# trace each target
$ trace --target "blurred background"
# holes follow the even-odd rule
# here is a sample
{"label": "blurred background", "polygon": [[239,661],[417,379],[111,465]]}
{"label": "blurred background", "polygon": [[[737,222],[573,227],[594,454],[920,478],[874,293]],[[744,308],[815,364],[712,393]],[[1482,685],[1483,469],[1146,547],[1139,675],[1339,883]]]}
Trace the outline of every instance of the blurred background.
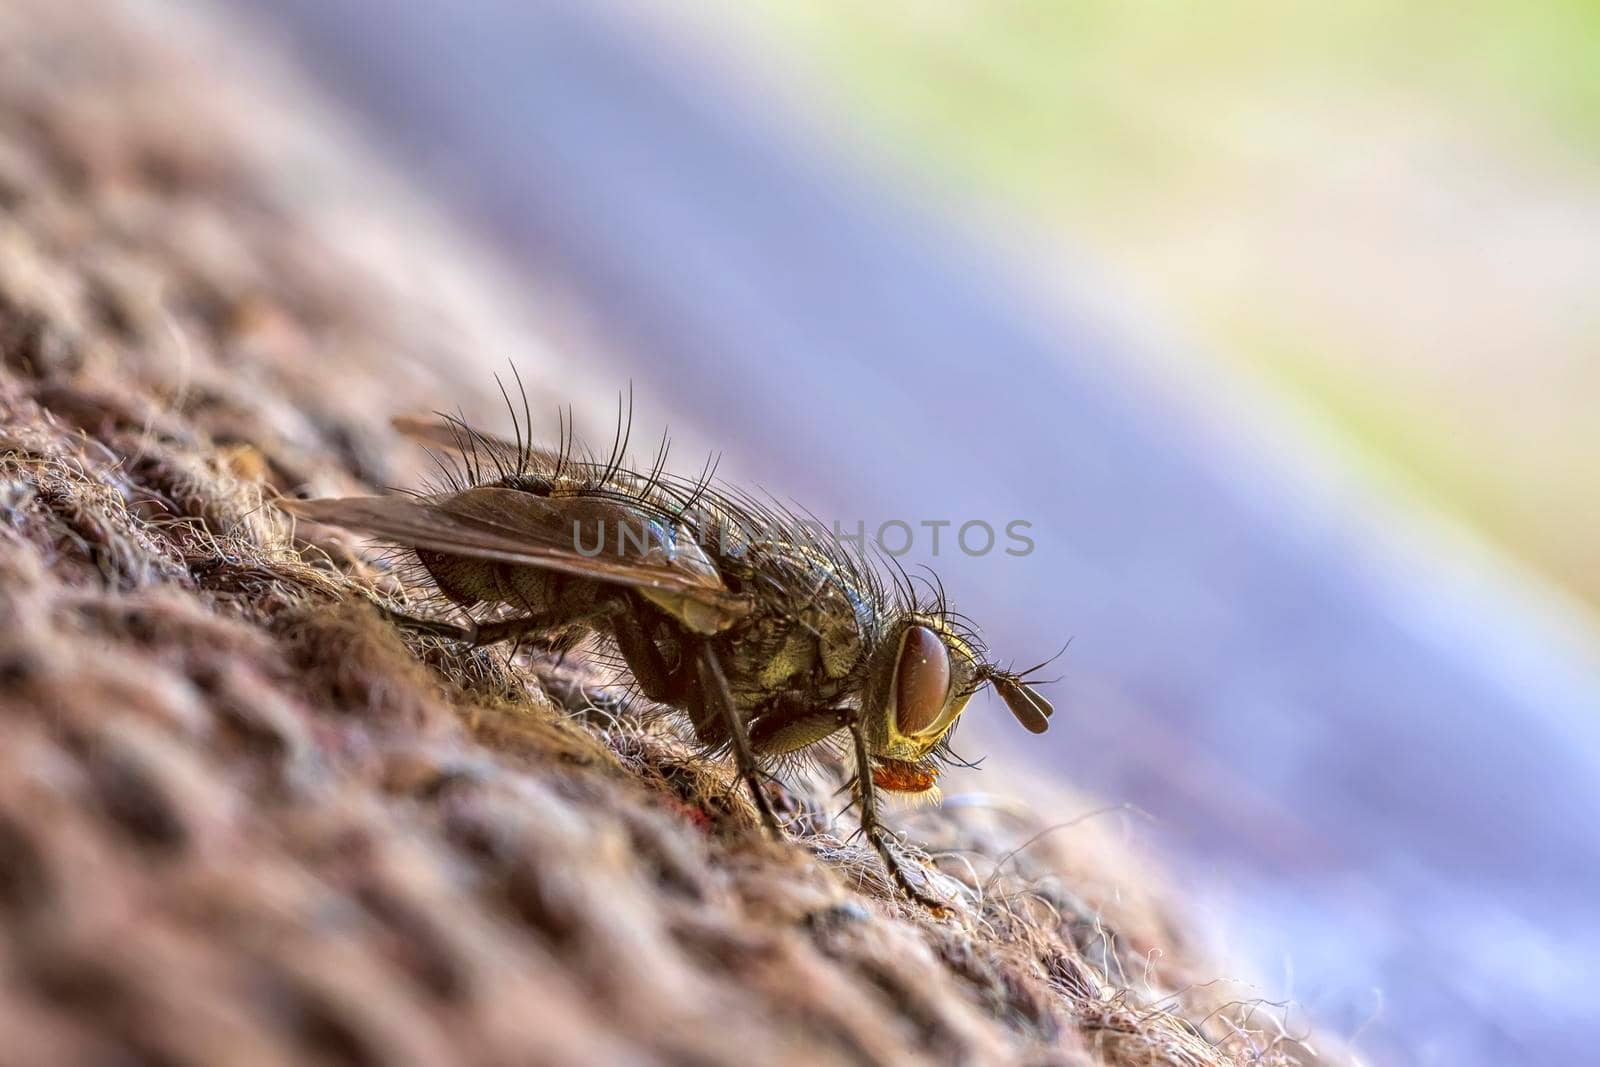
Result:
{"label": "blurred background", "polygon": [[1291,3],[901,2],[871,5],[763,0],[760,10],[850,108],[950,185],[1036,222],[1094,259],[1195,345],[1189,351],[1242,368],[1297,405],[1295,418],[1314,420],[1326,443],[1461,521],[1593,606],[1600,601],[1600,420],[1593,416],[1600,385],[1600,11],[1585,3]]}
{"label": "blurred background", "polygon": [[[988,766],[961,787],[1042,800],[1061,784],[1142,809],[1126,832],[1165,854],[1228,966],[1303,1022],[1386,1065],[1582,1061],[1600,967],[1600,626],[1600,302],[1600,16],[1586,3],[1170,3],[758,0],[746,5],[414,0],[236,0],[222,9],[274,29],[286,53],[341,98],[394,160],[473,227],[546,299],[558,293],[579,409],[603,412],[620,384],[633,381],[645,429],[671,422],[689,468],[711,447],[728,453],[722,469],[844,522],[1031,522],[1032,554],[971,556],[919,539],[904,562],[930,564],[1002,655],[1032,663],[1071,638],[1050,735],[1026,739],[996,706],[976,710],[957,747]],[[508,353],[486,354],[480,384]]]}

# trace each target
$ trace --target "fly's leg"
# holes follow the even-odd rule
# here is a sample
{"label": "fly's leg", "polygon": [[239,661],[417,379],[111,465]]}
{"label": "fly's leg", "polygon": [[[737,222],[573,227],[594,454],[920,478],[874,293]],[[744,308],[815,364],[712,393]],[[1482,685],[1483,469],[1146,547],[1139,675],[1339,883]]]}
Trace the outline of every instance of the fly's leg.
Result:
{"label": "fly's leg", "polygon": [[760,781],[760,776],[746,728],[734,704],[719,662],[710,646],[700,641],[694,657],[694,669],[686,662],[673,669],[668,667],[659,647],[650,636],[638,614],[622,601],[611,616],[611,632],[641,691],[652,700],[688,709],[698,734],[705,737],[711,717],[719,717],[730,741],[738,772],[752,794],[765,826],[775,833],[779,831],[778,821]]}
{"label": "fly's leg", "polygon": [[525,636],[555,629],[564,623],[570,625],[574,620],[559,620],[547,614],[539,614],[504,619],[475,625],[473,635],[468,641],[476,648],[504,641],[520,639]]}
{"label": "fly's leg", "polygon": [[[701,698],[704,703],[714,705],[720,712],[727,730],[737,769],[752,795],[766,828],[775,835],[781,833],[777,817],[761,784],[761,773],[756,761],[745,723],[739,714],[718,658],[708,642],[699,641],[695,657],[699,673]],[[702,710],[708,713],[714,709],[707,707]]]}
{"label": "fly's leg", "polygon": [[766,712],[752,722],[749,731],[750,740],[755,751],[763,754],[780,755],[800,750],[822,741],[848,726],[856,714],[852,708],[829,708],[815,710],[802,704],[798,707],[780,708]]}
{"label": "fly's leg", "polygon": [[852,721],[849,726],[854,745],[857,767],[857,785],[860,797],[862,830],[877,852],[897,885],[911,899],[933,911],[945,911],[949,905],[930,896],[912,884],[905,874],[900,860],[890,846],[887,832],[879,821],[876,796],[866,741],[860,723]]}
{"label": "fly's leg", "polygon": [[472,647],[481,647],[591,621],[590,618],[561,617],[550,613],[539,613],[482,623],[472,622],[465,626],[432,619],[417,618],[381,605],[382,613],[398,626],[416,632],[461,642]]}
{"label": "fly's leg", "polygon": [[468,643],[475,643],[479,630],[478,624],[473,623],[469,626],[463,626],[438,620],[414,617],[384,605],[377,605],[381,613],[389,620],[399,627],[415,632]]}
{"label": "fly's leg", "polygon": [[619,650],[645,697],[660,703],[682,707],[690,703],[689,697],[692,686],[692,672],[682,663],[676,670],[669,668],[658,646],[648,633],[637,611],[625,601],[618,601],[610,613],[610,630]]}

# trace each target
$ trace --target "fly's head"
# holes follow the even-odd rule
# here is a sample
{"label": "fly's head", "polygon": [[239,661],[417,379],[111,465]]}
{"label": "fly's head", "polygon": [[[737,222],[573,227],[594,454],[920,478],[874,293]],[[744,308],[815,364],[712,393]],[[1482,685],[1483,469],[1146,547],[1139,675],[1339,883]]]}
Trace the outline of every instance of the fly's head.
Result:
{"label": "fly's head", "polygon": [[875,765],[873,779],[881,788],[896,792],[921,793],[933,789],[937,775],[936,753],[958,722],[972,696],[986,684],[993,686],[1013,715],[1030,733],[1044,733],[1053,707],[1024,679],[1032,671],[1018,673],[988,663],[977,643],[939,613],[905,612],[889,627],[868,660],[864,720]]}

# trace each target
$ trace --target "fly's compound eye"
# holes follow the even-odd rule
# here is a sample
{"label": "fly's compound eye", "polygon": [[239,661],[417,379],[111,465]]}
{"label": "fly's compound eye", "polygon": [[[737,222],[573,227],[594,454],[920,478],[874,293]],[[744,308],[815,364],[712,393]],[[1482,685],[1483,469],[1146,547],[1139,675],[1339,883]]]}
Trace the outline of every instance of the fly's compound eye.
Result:
{"label": "fly's compound eye", "polygon": [[894,708],[896,729],[903,734],[914,737],[926,733],[939,723],[946,705],[951,681],[951,665],[948,651],[942,639],[928,627],[915,625],[908,628],[902,638],[896,667]]}

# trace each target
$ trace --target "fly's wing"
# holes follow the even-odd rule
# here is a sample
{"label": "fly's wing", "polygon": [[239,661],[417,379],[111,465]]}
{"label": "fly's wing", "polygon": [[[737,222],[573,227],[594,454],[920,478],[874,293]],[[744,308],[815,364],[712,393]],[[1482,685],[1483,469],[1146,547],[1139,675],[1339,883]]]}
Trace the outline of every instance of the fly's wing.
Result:
{"label": "fly's wing", "polygon": [[288,512],[316,522],[353,529],[414,548],[451,555],[540,568],[634,588],[699,633],[717,633],[749,613],[752,601],[727,589],[710,560],[684,529],[612,499],[580,495],[549,497],[498,487],[481,487],[419,499],[403,497],[360,497],[280,502]]}
{"label": "fly's wing", "polygon": [[481,452],[511,471],[528,462],[540,473],[548,474],[562,467],[560,455],[550,450],[534,446],[530,442],[518,443],[471,428],[464,423],[447,418],[415,416],[396,416],[390,424],[403,435],[427,447],[460,454]]}

